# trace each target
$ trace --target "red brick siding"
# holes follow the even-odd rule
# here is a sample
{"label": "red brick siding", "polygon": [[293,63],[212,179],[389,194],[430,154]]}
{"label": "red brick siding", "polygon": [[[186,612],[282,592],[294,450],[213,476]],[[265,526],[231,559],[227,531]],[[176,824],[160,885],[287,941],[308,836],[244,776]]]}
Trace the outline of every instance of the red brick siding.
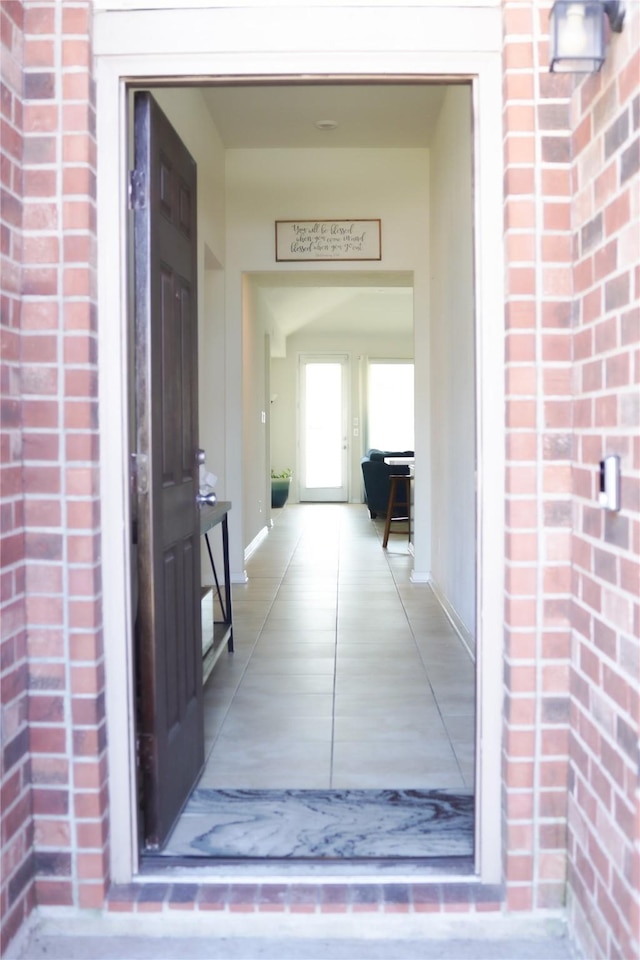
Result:
{"label": "red brick siding", "polygon": [[1,411],[2,417],[0,484],[2,490],[0,550],[2,555],[2,568],[0,576],[0,675],[2,750],[0,773],[0,831],[2,846],[0,881],[1,953],[34,905],[34,883],[33,828],[30,788],[28,706],[28,679],[25,583],[25,506],[23,498],[22,451],[23,447],[21,383],[21,304],[22,276],[23,103],[22,99],[23,33],[23,4],[2,3],[0,10],[0,184],[2,192],[0,211],[0,249],[2,284],[0,322],[1,349],[0,368]]}
{"label": "red brick siding", "polygon": [[572,275],[569,99],[573,80],[548,74],[548,12],[551,4],[532,0],[504,0],[504,115],[506,310],[505,374],[506,378],[507,497],[505,506],[506,564],[503,760],[503,814],[504,866],[507,906],[511,911],[561,907],[564,903],[566,867],[566,795],[568,771],[571,544],[572,380],[571,373]]}
{"label": "red brick siding", "polygon": [[[636,956],[639,949],[638,777],[640,533],[640,322],[639,129],[639,7],[629,4],[625,33],[612,39],[604,72],[583,82],[546,73],[548,4],[505,0],[505,230],[507,269],[507,485],[506,526],[507,566],[504,759],[504,819],[507,902],[511,909],[561,905],[568,869],[571,921],[587,956]],[[619,515],[606,514],[597,504],[597,464],[604,453],[620,453],[623,468],[622,509]],[[567,818],[569,862],[565,863]]]}
{"label": "red brick siding", "polygon": [[108,883],[107,809],[103,659],[102,655],[97,396],[97,326],[95,278],[96,166],[94,83],[92,75],[91,31],[92,11],[90,2],[26,2],[3,5],[3,23],[14,10],[24,21],[21,63],[16,65],[16,84],[23,90],[19,220],[14,242],[20,241],[16,293],[20,295],[21,311],[15,308],[11,323],[19,348],[14,352],[14,390],[21,398],[19,443],[11,445],[18,462],[14,512],[20,512],[16,532],[23,538],[25,565],[18,551],[15,578],[20,575],[27,630],[16,631],[15,649],[22,643],[21,677],[30,694],[21,701],[23,727],[28,718],[31,762],[33,824],[30,842],[38,904],[100,906]]}
{"label": "red brick siding", "polygon": [[[93,907],[101,905],[108,882],[107,772],[102,635],[99,509],[99,442],[97,409],[96,190],[95,92],[92,71],[92,4],[68,1],[28,5],[25,81],[32,92],[26,143],[33,143],[32,189],[27,206],[34,214],[34,230],[25,230],[25,269],[31,268],[46,286],[46,316],[40,316],[41,298],[24,298],[35,310],[31,329],[36,352],[33,420],[24,419],[41,462],[33,476],[32,501],[42,508],[40,496],[50,485],[57,511],[30,532],[33,556],[38,558],[37,581],[49,580],[41,592],[35,585],[30,594],[29,623],[39,625],[31,649],[33,758],[38,902]],[[48,471],[43,490],[42,467]]]}
{"label": "red brick siding", "polygon": [[[611,39],[603,72],[585,79],[572,98],[574,283],[576,308],[574,335],[575,443],[572,559],[573,563],[569,833],[569,900],[571,922],[587,956],[627,958],[640,955],[640,814],[638,789],[640,695],[640,15],[640,6],[628,3],[624,33]],[[598,461],[608,453],[620,454],[622,470],[622,507],[619,513],[608,513],[597,505]]]}
{"label": "red brick siding", "polygon": [[344,914],[367,913],[387,914],[454,913],[496,913],[502,910],[503,892],[502,887],[467,883],[371,883],[363,884],[344,882],[325,884],[319,881],[312,883],[223,883],[217,884],[155,883],[114,886],[110,889],[107,908],[112,913],[167,913],[174,910],[235,913]]}

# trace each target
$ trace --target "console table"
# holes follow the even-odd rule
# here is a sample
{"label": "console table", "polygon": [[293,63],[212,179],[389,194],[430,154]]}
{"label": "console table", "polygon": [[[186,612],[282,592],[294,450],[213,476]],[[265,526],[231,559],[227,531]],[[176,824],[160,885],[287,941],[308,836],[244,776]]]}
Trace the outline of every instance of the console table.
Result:
{"label": "console table", "polygon": [[[215,584],[210,587],[203,587],[202,598],[214,590],[213,603],[213,628],[212,635],[203,639],[203,684],[207,680],[226,643],[227,651],[233,652],[233,633],[230,570],[229,566],[228,513],[232,505],[230,501],[218,501],[214,504],[205,504],[200,506],[200,534],[204,536]],[[222,538],[224,577],[224,596],[219,582],[209,537],[212,530],[219,524],[221,528]],[[219,604],[222,619],[216,620],[215,605],[216,596]]]}

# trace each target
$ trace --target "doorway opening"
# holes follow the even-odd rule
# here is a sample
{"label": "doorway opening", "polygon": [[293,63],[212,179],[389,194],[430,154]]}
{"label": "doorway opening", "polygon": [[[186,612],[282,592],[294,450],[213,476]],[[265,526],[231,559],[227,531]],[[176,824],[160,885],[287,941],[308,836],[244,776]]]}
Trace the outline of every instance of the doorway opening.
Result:
{"label": "doorway opening", "polygon": [[[456,662],[459,654],[459,641],[460,625],[472,635],[475,631],[475,550],[469,550],[469,544],[474,542],[475,514],[473,480],[468,484],[469,490],[460,485],[461,500],[465,505],[463,532],[460,534],[460,503],[453,505],[449,499],[443,499],[438,513],[434,515],[433,492],[437,487],[442,495],[446,494],[447,483],[462,463],[472,466],[469,472],[472,478],[475,472],[475,444],[474,439],[475,429],[474,381],[473,316],[474,318],[472,259],[468,257],[468,281],[466,293],[468,299],[464,315],[471,334],[465,341],[465,348],[461,351],[458,339],[459,331],[449,329],[445,323],[442,329],[436,327],[435,318],[439,309],[447,319],[456,311],[456,300],[451,291],[440,290],[436,281],[430,285],[418,279],[419,300],[425,309],[415,341],[421,346],[416,351],[415,364],[423,372],[420,381],[420,395],[415,401],[422,417],[416,436],[417,464],[422,460],[423,472],[419,479],[420,495],[424,498],[420,502],[417,521],[413,556],[408,549],[408,542],[402,545],[404,550],[395,549],[386,554],[379,553],[387,566],[393,582],[394,604],[387,598],[387,606],[395,606],[395,600],[400,600],[402,625],[407,625],[413,638],[413,642],[417,647],[417,633],[423,624],[418,625],[418,620],[431,621],[436,627],[437,640],[442,642],[441,653],[446,660],[445,653],[456,650],[454,658]],[[242,521],[240,534],[244,546],[260,531],[260,523],[264,526],[266,518],[265,482],[269,453],[264,441],[265,432],[260,427],[266,427],[266,416],[261,417],[260,422],[253,414],[261,408],[268,412],[274,390],[274,378],[272,373],[269,391],[265,390],[266,383],[260,383],[260,377],[264,377],[264,355],[259,351],[264,351],[264,346],[270,339],[264,335],[269,333],[271,340],[275,339],[272,332],[256,326],[252,322],[257,313],[252,308],[249,317],[243,308],[243,328],[244,334],[242,347],[243,367],[242,386],[242,407],[241,411],[242,427],[242,441],[240,446],[243,451],[241,467],[241,483],[238,489],[242,510]],[[371,632],[374,628],[371,624],[363,625],[363,615],[365,610],[377,614],[378,625],[382,624],[381,632],[385,634],[376,638],[380,645],[378,649],[379,656],[376,663],[372,662],[364,669],[362,655],[364,647],[357,655],[341,658],[354,661],[353,668],[360,678],[364,678],[364,687],[375,689],[374,677],[383,678],[391,669],[390,661],[400,662],[394,657],[389,657],[389,636],[395,636],[398,631],[398,617],[392,617],[391,622],[383,613],[388,614],[389,610],[378,609],[366,587],[373,587],[374,595],[378,594],[377,600],[382,595],[381,586],[376,580],[371,567],[364,569],[355,567],[358,571],[356,582],[357,591],[347,591],[341,600],[340,595],[341,588],[347,588],[349,584],[338,584],[332,588],[341,604],[340,611],[345,613],[344,629],[353,627],[353,632],[358,634],[362,640],[369,641]],[[264,617],[259,636],[250,641],[255,646],[269,635],[263,630],[268,618],[275,622],[280,635],[286,628],[277,621],[288,620],[288,616],[277,617],[278,613],[294,614],[296,611],[282,605],[291,604],[300,604],[313,607],[300,585],[295,583],[287,574],[295,573],[295,569],[290,571],[290,567],[301,543],[306,545],[306,551],[313,556],[316,574],[307,571],[307,578],[322,579],[323,564],[327,558],[317,544],[325,543],[325,539],[321,537],[317,525],[310,521],[315,537],[313,546],[304,533],[292,533],[290,526],[288,532],[292,536],[296,546],[289,557],[288,563],[282,575],[262,576],[266,580],[276,580],[278,584],[277,595],[273,594],[265,601],[269,604],[268,615]],[[437,201],[433,200],[434,214],[429,211],[429,201],[432,191],[430,180],[429,165],[422,166],[424,148],[400,148],[399,152],[403,154],[407,151],[411,156],[404,155],[400,158],[413,172],[414,177],[420,182],[419,192],[423,199],[423,206],[416,204],[419,209],[417,216],[422,215],[421,229],[428,237],[430,217],[443,221],[446,215],[444,209],[445,203],[438,213]],[[463,218],[468,228],[467,246],[470,252],[472,245],[472,218],[470,182],[471,178],[471,149],[470,100],[469,91],[464,88],[455,88],[457,92],[461,89],[465,94],[465,98],[452,97],[458,101],[451,107],[469,120],[465,133],[468,150],[464,152],[460,162],[460,169],[466,169],[468,192],[465,198],[466,206],[461,201],[461,209],[463,208]],[[338,537],[338,545],[346,539],[347,546],[343,545],[345,551],[350,546],[356,548],[360,538],[356,532],[363,519],[368,534],[376,533],[376,525],[372,524],[360,495],[355,493],[356,478],[353,478],[352,489],[352,500],[360,500],[360,504],[350,504],[349,509],[360,507],[354,514],[358,519],[357,523],[350,520],[341,521],[339,525],[341,531]],[[233,170],[231,176],[236,178],[231,193],[236,199],[236,208],[234,212],[241,222],[243,205],[242,188],[252,177],[255,160],[262,161],[263,158],[251,157],[251,152],[258,148],[235,148],[244,155],[233,158],[237,161],[237,168]],[[459,691],[450,699],[458,701],[458,708],[464,699],[464,712],[457,714],[465,719],[458,726],[458,730],[465,726],[465,737],[471,744],[470,749],[473,753],[475,701],[475,679],[473,667],[464,649],[463,653],[470,665],[468,685],[463,695]],[[452,736],[445,724],[441,705],[434,703],[446,735],[442,741],[454,755],[457,766],[457,775],[455,779],[451,773],[443,774],[445,780],[438,786],[429,789],[450,789],[454,778],[461,790],[466,789],[472,798],[473,792],[473,773],[467,769],[466,779],[469,783],[465,783],[465,777],[461,772],[461,765],[453,746]],[[460,257],[456,260],[455,268],[446,265],[446,257],[451,251],[441,250],[437,253],[425,242],[422,252],[423,262],[418,271],[418,275],[422,271],[426,276],[429,272],[428,262],[431,256],[435,261],[439,257],[443,269],[440,275],[448,278],[460,288]],[[331,499],[327,493],[327,489],[331,484],[325,483],[325,487],[319,487],[309,483],[307,452],[305,448],[303,461],[304,466],[299,479],[300,487],[298,493],[298,500],[313,499],[309,494],[309,490],[318,489],[318,495],[316,499],[324,501]],[[419,735],[412,738],[416,731],[402,733],[400,729],[395,729],[393,734],[416,754],[424,756],[427,737],[426,729]],[[260,575],[253,575],[248,584],[237,584],[235,589],[234,606],[240,615],[243,603],[250,604],[254,601],[248,597],[253,582],[261,579]],[[313,623],[307,619],[305,623],[296,627],[298,633],[308,637],[316,629],[323,629],[316,625],[322,623],[325,611],[321,605],[319,609],[313,611]],[[176,105],[181,101],[180,90],[169,90],[157,91],[165,106],[173,107],[175,121],[179,121],[179,115],[175,111]],[[234,667],[227,672],[241,674],[234,695],[240,690],[240,684],[249,679],[250,663],[241,664],[238,655],[234,652],[233,661]],[[228,407],[224,428],[229,431],[229,424],[238,418],[238,409],[231,409],[233,405],[233,390],[225,392],[225,403]],[[448,595],[447,588],[449,576],[457,585],[457,589],[466,594],[464,598],[467,610],[457,610],[457,597]],[[449,567],[451,558],[459,560],[464,553],[471,556],[462,578],[459,569],[455,577],[451,576],[453,572]],[[433,433],[433,407],[437,407],[441,423],[446,423],[448,436],[436,438]],[[347,436],[351,436],[353,430],[359,431],[360,427],[349,421],[354,419],[348,417],[345,425],[344,416],[340,425],[339,435],[345,448]],[[337,674],[339,657],[336,649],[333,657],[331,695],[334,701],[337,695],[338,672]],[[206,365],[208,372],[211,368],[221,370],[220,358],[209,356],[200,358],[201,369]],[[367,146],[366,150],[372,153],[367,159],[375,169],[382,159],[387,166],[390,158],[377,156],[376,148]],[[329,612],[329,618],[332,618],[335,632],[334,649],[339,643],[340,619],[335,610]],[[374,724],[389,726],[389,709],[380,712],[374,720]],[[334,733],[336,713],[331,715],[332,734],[330,750],[334,753],[336,743],[344,742],[335,739]],[[437,465],[433,465],[430,451],[439,445],[441,458]],[[240,276],[245,274],[248,267],[253,267],[252,263],[239,263],[238,288],[240,287]],[[452,544],[451,539],[447,539],[447,530],[455,526],[458,531],[456,543]],[[414,261],[402,265],[406,268],[406,273],[411,275],[412,281],[416,273]],[[283,535],[280,541],[281,547],[285,539],[284,532],[288,525],[287,515],[285,511],[281,518]],[[237,781],[223,785],[221,789],[247,789]],[[411,668],[411,659],[406,650],[400,661],[405,668]],[[441,771],[448,766],[441,756],[433,761],[433,766],[439,767]],[[353,749],[354,756],[362,755],[364,739],[353,740],[361,745]],[[272,694],[267,697],[272,707],[278,697],[273,691],[279,684],[272,683]],[[442,154],[446,153],[445,146],[451,135],[449,130],[443,132]],[[325,675],[322,666],[317,672],[318,685],[322,687]],[[413,791],[425,785],[416,781],[408,784],[405,788]],[[235,496],[233,488],[227,487],[223,494],[233,501]],[[399,704],[396,699],[391,713],[397,720],[399,713]],[[330,527],[336,525],[334,520],[329,521],[329,514],[323,512],[324,522]],[[366,642],[367,653],[375,652],[374,642]],[[351,697],[351,699],[366,702],[370,702],[370,696]],[[427,675],[425,690],[429,685],[433,693],[433,679]],[[398,567],[402,569],[405,574],[401,589]],[[341,363],[339,381],[341,386],[344,381],[343,366]],[[402,783],[390,784],[390,788],[405,789]],[[306,508],[302,507],[296,511],[286,509],[291,515],[292,521],[294,513],[299,513]],[[442,573],[442,581],[432,575],[438,572],[438,564]],[[434,367],[433,348],[435,344],[438,360]],[[210,745],[215,749],[215,742],[225,738],[218,731],[216,741]],[[224,444],[227,459],[231,446],[228,442]],[[401,685],[396,688],[400,693],[400,698],[406,699]],[[232,340],[233,336],[230,326],[227,326],[227,337]],[[218,99],[224,88],[218,87],[215,92]],[[221,474],[232,472],[227,470],[228,464],[224,464]],[[449,661],[442,673],[452,669],[452,665]],[[336,385],[329,388],[332,398],[336,391]],[[348,529],[353,535],[353,542],[349,545]],[[294,590],[299,590],[297,599],[290,596]],[[347,472],[342,469],[342,488],[344,488],[344,478]],[[327,546],[327,551],[336,550],[335,541],[332,546]],[[300,415],[306,424],[306,413],[301,410]],[[453,300],[453,304],[445,302],[447,294]],[[216,673],[212,677],[213,684],[211,689],[215,689]],[[304,445],[308,440],[308,433],[304,431]],[[284,549],[284,554],[291,549],[291,542]],[[464,455],[461,462],[460,451],[464,445]],[[278,532],[278,522],[273,530],[276,537]],[[215,472],[219,469],[216,463],[211,463]],[[286,660],[297,658],[286,656],[278,659]],[[416,774],[417,778],[424,780],[424,774]],[[396,851],[393,856],[403,856],[411,854],[401,854]],[[446,96],[442,102],[442,108],[446,108]],[[280,589],[286,590],[284,597],[279,594]],[[458,441],[464,435],[465,445]],[[426,703],[426,695],[422,697],[423,707]],[[456,456],[451,456],[451,449],[456,450]],[[306,528],[306,521],[302,520],[302,529]],[[293,673],[292,676],[301,677],[301,673]],[[227,299],[224,306],[228,310],[229,304]],[[338,499],[346,499],[346,495],[342,494]],[[446,677],[443,677],[443,686],[446,686]],[[362,362],[366,364],[366,357],[361,357]],[[340,403],[341,410],[344,411],[345,405]],[[421,513],[422,525],[418,525]],[[222,672],[218,670],[218,677],[222,677]],[[433,718],[429,725],[433,730]],[[259,271],[249,270],[254,275]],[[401,595],[406,587],[406,596]],[[308,693],[307,700],[314,694]],[[389,199],[390,207],[393,210],[393,205]],[[446,231],[442,235],[447,240]],[[274,586],[270,584],[266,592]],[[236,750],[238,750],[238,742],[236,738]],[[206,856],[211,855],[210,852],[202,854]],[[228,357],[228,344],[225,350]],[[452,118],[446,117],[450,124]],[[432,616],[437,609],[438,615]],[[282,94],[282,87],[277,92]],[[457,522],[452,525],[452,518]],[[321,159],[326,163],[327,157]],[[380,694],[376,700],[381,701]],[[392,220],[392,212],[388,217]],[[273,429],[271,429],[272,438],[273,442]],[[470,609],[471,617],[467,616]],[[298,556],[304,557],[304,552]],[[417,571],[417,576],[411,577]],[[239,634],[236,629],[236,639]],[[423,667],[425,657],[422,657]],[[361,716],[357,722],[362,722]],[[472,840],[470,850],[474,845]],[[301,680],[296,681],[300,686]],[[310,742],[315,738],[309,737]],[[461,433],[463,426],[465,433]],[[388,789],[378,787],[374,789]],[[280,393],[277,400],[280,402]],[[412,627],[412,618],[415,622]],[[380,550],[379,543],[376,548]],[[218,693],[218,706],[220,706]],[[169,109],[169,115],[173,112]],[[286,189],[284,183],[282,189]],[[229,268],[227,263],[225,270]],[[278,608],[275,604],[281,604]],[[355,597],[356,592],[360,595]],[[220,764],[218,770],[222,769]],[[352,756],[352,766],[354,761]]]}

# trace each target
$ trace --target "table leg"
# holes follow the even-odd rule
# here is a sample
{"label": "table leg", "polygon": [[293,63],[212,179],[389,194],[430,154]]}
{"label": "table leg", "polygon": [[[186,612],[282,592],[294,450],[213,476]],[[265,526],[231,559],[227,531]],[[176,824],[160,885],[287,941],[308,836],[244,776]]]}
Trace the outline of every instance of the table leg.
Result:
{"label": "table leg", "polygon": [[230,630],[228,642],[228,649],[231,653],[234,649],[233,638],[232,603],[231,596],[230,566],[229,561],[229,545],[227,516],[225,515],[222,521],[223,553],[224,563],[225,589],[226,611],[226,618],[230,626]]}

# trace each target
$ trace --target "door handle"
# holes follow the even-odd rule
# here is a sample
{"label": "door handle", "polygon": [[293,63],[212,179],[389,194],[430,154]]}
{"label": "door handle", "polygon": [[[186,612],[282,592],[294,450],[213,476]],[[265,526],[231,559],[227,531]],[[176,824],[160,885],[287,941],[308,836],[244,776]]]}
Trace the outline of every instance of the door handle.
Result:
{"label": "door handle", "polygon": [[196,496],[196,502],[199,506],[204,505],[212,505],[216,503],[217,497],[215,492],[211,492],[204,494],[198,493]]}

